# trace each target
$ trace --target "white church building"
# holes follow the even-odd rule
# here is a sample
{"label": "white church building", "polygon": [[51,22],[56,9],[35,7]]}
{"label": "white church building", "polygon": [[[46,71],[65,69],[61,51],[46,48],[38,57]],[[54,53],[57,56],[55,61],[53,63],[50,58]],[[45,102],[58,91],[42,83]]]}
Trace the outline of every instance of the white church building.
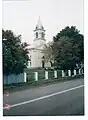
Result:
{"label": "white church building", "polygon": [[44,54],[44,46],[46,43],[45,34],[45,30],[41,22],[40,17],[37,22],[37,24],[34,31],[34,37],[33,44],[30,46],[29,51],[29,56],[30,60],[29,63],[28,68],[41,67],[50,67],[51,66],[50,62],[45,59]]}

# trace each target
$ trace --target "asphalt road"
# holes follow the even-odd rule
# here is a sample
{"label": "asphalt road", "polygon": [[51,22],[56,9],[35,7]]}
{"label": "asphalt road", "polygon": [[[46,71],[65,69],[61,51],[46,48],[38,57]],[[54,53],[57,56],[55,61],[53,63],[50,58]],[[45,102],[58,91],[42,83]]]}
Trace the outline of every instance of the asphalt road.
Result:
{"label": "asphalt road", "polygon": [[[46,86],[39,87],[27,89],[23,91],[14,92],[9,94],[9,96],[6,96],[6,94],[4,94],[3,101],[3,115],[6,116],[53,116],[70,115],[84,115],[84,80],[82,79],[75,79],[77,80],[73,80],[59,83],[55,84],[53,84]],[[6,103],[7,104],[11,104],[12,105],[10,109],[5,108]]]}

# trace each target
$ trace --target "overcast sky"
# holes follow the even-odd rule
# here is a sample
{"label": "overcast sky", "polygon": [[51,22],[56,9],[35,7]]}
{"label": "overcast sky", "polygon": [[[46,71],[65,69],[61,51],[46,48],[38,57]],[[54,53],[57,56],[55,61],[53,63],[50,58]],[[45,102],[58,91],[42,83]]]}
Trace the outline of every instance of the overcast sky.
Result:
{"label": "overcast sky", "polygon": [[9,0],[11,1],[4,1],[3,4],[3,14],[2,12],[3,29],[7,30],[5,29],[13,30],[14,33],[18,35],[21,34],[22,36],[22,41],[25,41],[29,43],[32,43],[34,37],[33,34],[33,30],[34,30],[38,20],[39,16],[46,31],[46,37],[47,41],[53,40],[52,39],[52,37],[56,35],[61,30],[65,27],[68,26],[72,26],[72,25],[77,27],[77,29],[79,29],[82,34],[83,32],[83,0],[25,0],[13,1]]}

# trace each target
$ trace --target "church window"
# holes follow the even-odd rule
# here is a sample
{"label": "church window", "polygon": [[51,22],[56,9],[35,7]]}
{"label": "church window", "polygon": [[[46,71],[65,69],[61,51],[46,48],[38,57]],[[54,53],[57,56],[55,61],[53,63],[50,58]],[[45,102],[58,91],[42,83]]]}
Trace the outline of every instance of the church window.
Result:
{"label": "church window", "polygon": [[42,31],[42,38],[44,38],[44,33]]}
{"label": "church window", "polygon": [[38,32],[36,32],[36,38],[38,38]]}
{"label": "church window", "polygon": [[44,56],[41,58],[44,59]]}

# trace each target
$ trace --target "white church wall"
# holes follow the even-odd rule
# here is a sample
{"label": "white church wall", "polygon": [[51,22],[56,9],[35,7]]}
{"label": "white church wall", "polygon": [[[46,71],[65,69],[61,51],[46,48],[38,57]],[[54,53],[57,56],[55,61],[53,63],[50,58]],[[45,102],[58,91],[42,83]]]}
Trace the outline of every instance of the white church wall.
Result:
{"label": "white church wall", "polygon": [[40,39],[36,41],[35,40],[33,44],[35,48],[39,49],[41,45],[43,46],[46,42],[43,40]]}
{"label": "white church wall", "polygon": [[[44,55],[44,53],[40,50],[34,49],[36,50],[32,50],[30,51],[31,59],[31,67],[30,65],[30,61],[29,64],[28,68],[33,67],[42,67],[42,58]],[[45,67],[50,67],[51,66],[50,62],[45,60]]]}
{"label": "white church wall", "polygon": [[43,55],[41,52],[42,51],[36,50],[32,50],[30,51],[31,57],[31,67],[42,67],[42,64],[41,59]]}

